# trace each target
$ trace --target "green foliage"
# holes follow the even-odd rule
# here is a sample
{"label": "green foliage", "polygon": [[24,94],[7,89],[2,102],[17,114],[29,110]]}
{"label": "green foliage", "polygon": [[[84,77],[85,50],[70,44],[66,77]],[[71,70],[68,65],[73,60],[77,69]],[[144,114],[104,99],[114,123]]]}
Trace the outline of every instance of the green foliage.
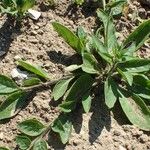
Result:
{"label": "green foliage", "polygon": [[48,79],[50,79],[49,75],[43,70],[42,71],[41,67],[37,66],[34,66],[22,60],[20,60],[17,62],[18,66],[20,66],[25,69],[32,73],[33,73],[47,80]]}
{"label": "green foliage", "polygon": [[52,91],[54,98],[55,102],[56,101],[60,99],[65,93],[68,88],[69,84],[73,78],[69,78],[71,79],[67,79],[61,80],[57,83],[53,89],[53,93]]}
{"label": "green foliage", "polygon": [[84,111],[87,113],[90,111],[92,101],[92,97],[90,95],[90,91],[89,91],[84,95],[83,95],[82,99],[82,103]]}
{"label": "green foliage", "polygon": [[34,143],[33,148],[33,150],[48,150],[47,146],[47,142],[45,140],[41,139],[39,140],[38,140]]}
{"label": "green foliage", "polygon": [[27,136],[19,135],[16,137],[16,142],[19,147],[21,150],[25,150],[29,148],[30,147],[31,141]]}
{"label": "green foliage", "polygon": [[84,0],[74,0],[74,4],[75,3],[78,5],[82,5],[84,2]]}
{"label": "green foliage", "polygon": [[3,75],[0,75],[0,95],[10,94],[19,90],[19,89],[15,83],[14,81],[7,77]]}
{"label": "green foliage", "polygon": [[26,14],[27,10],[33,7],[35,3],[35,0],[1,0],[0,5],[0,9],[1,13],[5,13],[18,17],[16,18],[21,18]]}
{"label": "green foliage", "polygon": [[70,116],[66,114],[61,114],[63,115],[58,116],[58,118],[54,121],[52,125],[52,130],[57,133],[58,133],[63,144],[66,144],[68,141],[71,134],[72,128],[72,123],[70,119]]}
{"label": "green foliage", "polygon": [[28,119],[30,120],[26,120],[18,124],[18,129],[23,133],[29,136],[38,136],[39,135],[44,131],[45,127],[42,123],[35,119]]}
{"label": "green foliage", "polygon": [[125,46],[132,42],[133,43],[135,43],[135,47],[134,51],[138,50],[144,43],[147,38],[148,40],[148,38],[150,35],[150,20],[149,20],[147,21],[146,21],[139,26],[136,30],[129,35],[125,41],[124,40],[123,46]]}
{"label": "green foliage", "polygon": [[[102,7],[103,4],[103,9],[108,13],[109,13],[114,16],[121,14],[124,6],[127,2],[127,0],[109,0],[108,2],[105,0],[95,0],[91,1],[98,4],[95,6],[99,5],[97,6]],[[73,0],[74,3],[78,5],[82,5],[87,1],[83,0]]]}
{"label": "green foliage", "polygon": [[58,33],[59,35],[63,37],[66,42],[78,53],[81,54],[82,52],[83,44],[80,40],[78,36],[77,38],[77,35],[76,35],[66,27],[60,24],[61,23],[53,22],[52,24],[54,28]]}
{"label": "green foliage", "polygon": [[21,91],[17,92],[12,93],[14,94],[9,95],[5,101],[1,103],[0,108],[0,120],[1,120],[13,117],[14,116],[18,113],[25,104],[25,100],[27,96],[26,93],[25,93]]}
{"label": "green foliage", "polygon": [[38,78],[33,77],[28,79],[27,79],[23,81],[22,86],[26,87],[40,84],[41,82],[42,81]]}
{"label": "green foliage", "polygon": [[78,78],[76,80],[69,89],[64,97],[64,102],[63,100],[62,104],[59,105],[59,107],[62,111],[67,113],[72,111],[76,108],[76,104],[80,101],[81,101],[83,97],[86,93],[88,91],[90,91],[93,83],[93,81],[92,77],[88,74],[84,74],[82,75]]}
{"label": "green foliage", "polygon": [[[81,56],[83,61],[82,62],[80,70],[80,76],[86,72],[86,76],[92,75],[92,83],[88,84],[88,80],[84,78],[80,80],[79,85],[75,86],[75,88],[70,88],[66,93],[67,96],[64,97],[65,101],[60,105],[61,110],[67,113],[74,110],[77,102],[80,103],[80,98],[85,112],[90,111],[91,101],[90,91],[93,87],[93,83],[100,84],[102,87],[104,82],[104,87],[105,103],[109,108],[113,108],[118,99],[124,112],[132,124],[133,124],[144,130],[150,130],[150,112],[149,107],[145,100],[150,98],[149,86],[149,77],[147,76],[150,69],[150,59],[142,59],[135,56],[134,53],[137,49],[139,49],[148,38],[150,34],[150,22],[149,20],[143,23],[132,33],[125,40],[124,44],[120,46],[115,35],[115,30],[112,18],[107,11],[99,10],[98,9],[97,14],[100,20],[103,24],[103,28],[101,32],[91,37],[92,41],[87,41],[83,45]],[[79,98],[78,90],[82,91],[81,84],[85,84],[83,95]],[[123,94],[120,89],[124,89],[127,93],[131,95],[130,98]],[[82,43],[81,39],[85,38],[84,34],[79,34],[78,32],[79,39]],[[87,49],[88,42],[91,42],[92,47],[91,50]],[[144,75],[144,87],[143,85],[142,79]],[[118,4],[112,4],[113,8]],[[78,73],[78,67],[77,67],[75,72]],[[68,31],[62,36],[64,38]],[[78,77],[75,83],[79,81]],[[71,91],[71,96],[67,97],[70,93]],[[104,38],[98,38],[102,36]],[[140,78],[140,73],[142,75]],[[138,76],[138,81],[136,80]],[[103,33],[100,35],[98,34]],[[142,34],[142,36],[139,35]],[[78,95],[78,97],[75,96]]]}
{"label": "green foliage", "polygon": [[49,89],[53,86],[52,95],[55,101],[62,100],[58,107],[59,107],[60,113],[56,119],[47,125],[44,125],[39,121],[35,119],[28,119],[18,124],[18,128],[21,134],[16,137],[16,141],[21,150],[29,149],[38,150],[47,150],[48,143],[43,138],[50,130],[58,134],[63,144],[67,143],[71,134],[72,129],[73,113],[80,104],[85,112],[89,112],[91,107],[93,96],[94,98],[94,88],[100,87],[104,93],[101,93],[105,100],[105,103],[109,109],[112,109],[117,101],[130,122],[141,129],[146,131],[150,131],[150,111],[149,107],[150,93],[150,79],[149,75],[150,69],[150,59],[139,58],[135,55],[136,51],[140,48],[149,37],[150,33],[150,20],[145,21],[126,38],[122,44],[119,44],[115,34],[116,33],[112,16],[114,14],[112,10],[124,3],[124,1],[114,1],[108,5],[107,4],[105,11],[101,10],[97,10],[97,14],[102,24],[96,33],[97,34],[88,35],[81,26],[78,28],[76,34],[61,24],[56,22],[52,23],[53,27],[64,40],[78,53],[82,60],[81,64],[75,64],[68,66],[66,70],[71,72],[70,74],[57,80],[51,79],[47,73],[41,68],[33,65],[21,60],[17,62],[18,66],[32,74],[32,78],[23,81],[22,87],[17,86],[16,83],[9,78],[3,75],[0,75],[0,95],[5,95],[6,99],[0,104],[0,120],[11,118],[18,113],[25,103],[28,95],[33,91],[35,92],[37,88],[41,90]]}
{"label": "green foliage", "polygon": [[106,10],[114,16],[121,14],[123,9],[124,4],[128,3],[127,2],[127,0],[109,0],[111,1],[107,4],[106,5]]}

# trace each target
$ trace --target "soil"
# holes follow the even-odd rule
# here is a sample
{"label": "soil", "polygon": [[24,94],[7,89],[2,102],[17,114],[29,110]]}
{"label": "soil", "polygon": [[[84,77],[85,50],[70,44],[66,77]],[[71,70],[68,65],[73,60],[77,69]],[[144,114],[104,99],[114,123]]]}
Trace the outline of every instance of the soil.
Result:
{"label": "soil", "polygon": [[[20,25],[15,26],[10,18],[9,19],[5,16],[0,16],[0,67],[1,65],[0,74],[10,75],[12,69],[16,67],[15,62],[18,57],[22,58],[34,64],[38,64],[48,72],[53,77],[57,78],[64,75],[64,68],[67,66],[76,62],[76,57],[73,56],[74,52],[57,34],[53,29],[51,23],[54,21],[58,21],[75,31],[78,26],[83,26],[88,33],[89,33],[97,27],[96,12],[96,6],[92,6],[90,2],[82,7],[76,7],[72,5],[71,0],[59,0],[55,8],[50,8],[39,2],[36,9],[42,12],[42,15],[38,21],[34,21],[30,19],[25,19],[20,27]],[[105,105],[99,93],[98,96],[93,100],[93,104],[90,113],[82,115],[82,110],[80,107],[75,114],[74,123],[73,125],[74,129],[68,144],[67,145],[63,145],[59,142],[57,137],[54,135],[49,136],[49,149],[54,149],[59,150],[63,149],[70,150],[83,150],[81,149],[90,150],[150,150],[150,133],[144,132],[131,124],[126,120],[124,115],[116,105],[117,111],[110,112]],[[15,137],[18,132],[17,127],[17,123],[22,121],[25,119],[35,117],[46,123],[53,120],[58,115],[58,111],[54,104],[52,104],[51,91],[43,91],[38,93],[34,93],[30,102],[27,107],[22,110],[16,117],[4,123],[0,124],[0,145],[7,146],[13,150],[16,149]],[[139,24],[141,20],[150,18],[150,8],[146,5],[142,5],[136,1],[128,1],[130,2],[122,17],[115,20],[118,33],[121,41],[125,37]],[[141,49],[138,54],[142,57],[149,57],[150,44],[147,42]]]}

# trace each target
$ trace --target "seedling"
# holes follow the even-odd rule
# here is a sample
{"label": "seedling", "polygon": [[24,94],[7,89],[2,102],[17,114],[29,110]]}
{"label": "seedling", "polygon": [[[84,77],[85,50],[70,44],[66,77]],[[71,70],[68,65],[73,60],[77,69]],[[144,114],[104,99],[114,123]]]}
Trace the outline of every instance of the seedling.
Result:
{"label": "seedling", "polygon": [[58,134],[63,144],[67,143],[71,134],[72,128],[73,112],[76,111],[78,104],[82,106],[85,112],[89,112],[91,108],[93,89],[98,87],[102,87],[104,92],[102,96],[104,95],[105,102],[109,109],[111,110],[118,101],[123,111],[131,123],[143,130],[150,131],[150,111],[149,107],[150,93],[150,81],[149,77],[150,67],[150,59],[139,58],[136,53],[144,43],[150,37],[150,20],[144,22],[136,29],[120,44],[115,34],[116,32],[114,27],[112,18],[109,14],[102,10],[98,10],[97,14],[103,25],[94,35],[88,35],[80,26],[76,34],[64,26],[59,23],[55,22],[52,24],[54,28],[58,33],[79,55],[82,59],[82,63],[80,65],[74,64],[66,68],[67,70],[71,72],[68,76],[55,80],[51,79],[47,73],[40,68],[32,65],[20,59],[17,64],[31,73],[37,76],[24,81],[20,87],[14,81],[4,75],[0,75],[0,95],[4,95],[8,97],[0,106],[0,120],[11,118],[17,114],[25,104],[25,100],[32,91],[39,90],[47,88],[48,91],[52,85],[55,85],[53,89],[52,95],[55,101],[62,100],[62,103],[58,106],[60,110],[60,115],[53,121],[45,125],[36,119],[28,119],[18,124],[18,128],[21,134],[16,137],[16,141],[20,149],[24,150],[39,149],[47,150],[47,143],[44,139],[44,135],[49,134],[50,130]]}
{"label": "seedling", "polygon": [[24,16],[26,15],[27,10],[33,7],[35,3],[35,0],[1,0],[0,3],[0,11],[3,15],[5,13],[16,17],[16,18],[20,19]]}
{"label": "seedling", "polygon": [[[90,36],[86,36],[84,31],[79,30],[78,36],[76,35],[67,28],[60,24],[55,22],[53,25],[58,34],[63,37],[68,44],[82,57],[82,64],[70,66],[69,69],[78,75],[76,80],[71,87],[67,92],[63,92],[64,96],[64,101],[59,107],[63,112],[68,113],[72,111],[76,108],[77,103],[81,102],[86,113],[90,110],[91,104],[91,91],[94,87],[98,85],[104,88],[104,94],[105,102],[108,108],[112,109],[118,100],[124,112],[128,118],[130,122],[141,129],[148,131],[150,130],[150,115],[149,104],[148,100],[150,99],[149,73],[150,69],[150,59],[143,59],[138,57],[135,52],[144,44],[145,40],[149,38],[150,32],[150,20],[143,23],[132,33],[126,38],[122,44],[118,42],[115,34],[116,32],[113,24],[112,17],[110,16],[102,10],[98,10],[97,14],[103,24],[103,34],[99,34],[99,32],[95,35]],[[54,99],[57,100],[62,96],[62,94],[58,98],[57,92],[54,87]],[[56,84],[57,90],[60,88]]]}
{"label": "seedling", "polygon": [[[106,4],[106,0],[93,0],[93,2],[97,2],[99,6],[104,8],[102,9],[110,13],[115,16],[116,15],[122,14],[121,13],[123,9],[124,4],[128,3],[127,2],[127,0],[109,0]],[[86,2],[86,0],[74,0],[74,3],[78,5],[84,5],[82,4]]]}

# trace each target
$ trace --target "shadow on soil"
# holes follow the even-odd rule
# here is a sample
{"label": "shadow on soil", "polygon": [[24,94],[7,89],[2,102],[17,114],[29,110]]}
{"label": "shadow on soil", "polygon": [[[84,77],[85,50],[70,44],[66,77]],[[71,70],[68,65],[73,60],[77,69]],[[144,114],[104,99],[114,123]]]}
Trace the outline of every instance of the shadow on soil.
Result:
{"label": "shadow on soil", "polygon": [[[110,131],[111,121],[110,112],[107,108],[104,102],[101,97],[95,97],[97,98],[93,99],[93,103],[91,108],[91,112],[92,114],[88,123],[88,127],[89,141],[92,145],[94,143],[96,139],[100,136],[103,129],[105,128],[109,131]],[[83,126],[83,115],[84,111],[82,110],[81,105],[79,106],[77,106],[77,108],[73,114],[73,128],[76,133],[76,134],[80,134],[81,131]],[[49,135],[49,142],[50,146],[54,148],[55,150],[60,149],[65,149],[65,145],[62,144],[59,139],[57,135],[56,134],[51,132]]]}
{"label": "shadow on soil", "polygon": [[20,34],[20,27],[21,27],[20,23],[15,23],[15,19],[14,21],[11,17],[7,17],[6,21],[4,23],[0,29],[0,59],[3,59],[6,55],[9,50],[10,47],[12,42],[15,38],[17,36]]}
{"label": "shadow on soil", "polygon": [[90,16],[95,16],[96,14],[96,13],[97,8],[101,8],[99,7],[102,6],[99,2],[88,1],[90,2],[87,2],[80,6],[77,5],[72,3],[73,4],[69,5],[64,14],[65,17],[66,15],[74,21],[77,21],[81,16],[79,14],[79,9],[84,16],[86,18]]}
{"label": "shadow on soil", "polygon": [[82,63],[80,56],[79,58],[78,54],[75,54],[71,56],[62,54],[59,50],[59,52],[53,51],[47,51],[47,55],[49,56],[51,62],[58,64],[63,64],[61,65],[68,66],[74,64],[81,64],[81,61]]}

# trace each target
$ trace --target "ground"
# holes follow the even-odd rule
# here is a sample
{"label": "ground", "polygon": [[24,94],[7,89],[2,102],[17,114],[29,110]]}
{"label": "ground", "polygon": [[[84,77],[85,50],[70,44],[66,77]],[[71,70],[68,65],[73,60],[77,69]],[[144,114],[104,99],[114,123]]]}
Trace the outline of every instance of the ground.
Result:
{"label": "ground", "polygon": [[[55,8],[50,8],[45,6],[39,2],[37,8],[34,8],[42,12],[42,15],[38,21],[34,21],[30,19],[26,19],[23,21],[21,26],[14,26],[11,20],[4,16],[0,17],[0,67],[1,65],[0,73],[10,76],[12,69],[16,67],[15,62],[18,57],[22,58],[34,64],[37,64],[41,66],[53,77],[58,78],[64,74],[64,67],[69,65],[76,61],[72,56],[74,52],[57,34],[53,29],[51,23],[54,21],[58,21],[75,31],[78,26],[82,25],[85,29],[89,33],[97,27],[96,22],[96,6],[92,7],[90,3],[82,7],[76,7],[71,5],[71,0],[59,0]],[[124,115],[116,105],[117,111],[110,112],[105,105],[101,95],[98,90],[92,106],[90,113],[81,115],[83,110],[80,107],[74,115],[74,129],[69,142],[67,145],[62,145],[54,135],[49,135],[49,149],[54,149],[59,150],[63,149],[70,150],[79,150],[83,149],[88,150],[150,150],[150,133],[144,132],[131,124],[126,120]],[[43,91],[32,95],[33,99],[29,103],[29,105],[25,108],[14,118],[7,122],[0,124],[0,145],[11,147],[12,150],[17,149],[14,138],[18,132],[17,129],[17,123],[22,121],[25,119],[35,117],[46,123],[53,120],[58,115],[58,110],[52,102],[51,91]],[[125,37],[139,24],[141,19],[148,19],[150,16],[150,9],[146,6],[141,6],[140,2],[135,1],[132,3],[130,2],[128,9],[124,12],[124,16],[115,20],[118,33],[121,41]],[[149,52],[150,44],[146,43],[145,45],[138,54],[142,57],[149,57]]]}

